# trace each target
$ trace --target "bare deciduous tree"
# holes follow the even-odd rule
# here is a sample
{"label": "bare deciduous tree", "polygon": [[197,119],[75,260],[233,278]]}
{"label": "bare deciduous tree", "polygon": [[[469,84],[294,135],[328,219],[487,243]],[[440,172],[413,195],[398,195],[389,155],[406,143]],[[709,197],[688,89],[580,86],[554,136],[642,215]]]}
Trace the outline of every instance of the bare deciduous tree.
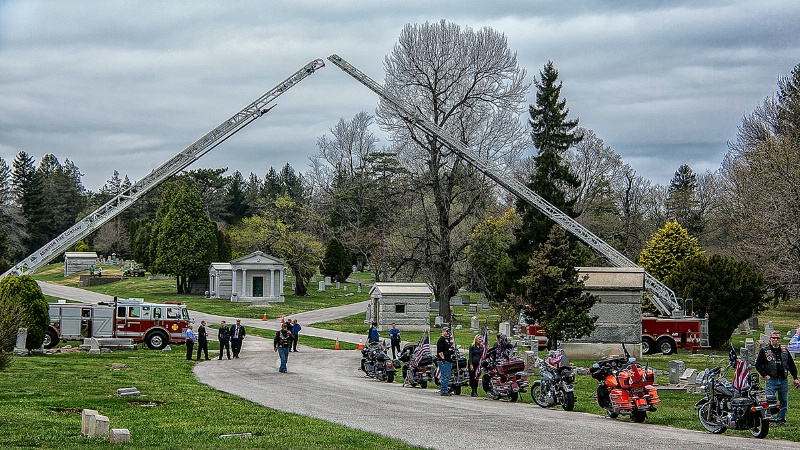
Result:
{"label": "bare deciduous tree", "polygon": [[[395,47],[384,63],[386,75],[384,86],[391,93],[415,107],[418,113],[445,129],[500,167],[509,169],[526,143],[526,131],[519,119],[529,84],[524,81],[526,73],[518,64],[514,53],[509,50],[505,36],[487,27],[477,31],[442,21],[437,23],[405,26]],[[483,208],[494,188],[472,167],[442,144],[436,137],[427,135],[414,128],[408,117],[402,117],[386,103],[381,103],[377,111],[378,121],[394,141],[405,143],[402,158],[412,175],[414,204],[407,213],[414,222],[417,234],[404,236],[408,266],[407,277],[418,272],[433,285],[435,296],[440,302],[440,314],[450,322],[449,298],[456,293],[461,281],[455,271],[464,262],[464,250],[477,215]]]}

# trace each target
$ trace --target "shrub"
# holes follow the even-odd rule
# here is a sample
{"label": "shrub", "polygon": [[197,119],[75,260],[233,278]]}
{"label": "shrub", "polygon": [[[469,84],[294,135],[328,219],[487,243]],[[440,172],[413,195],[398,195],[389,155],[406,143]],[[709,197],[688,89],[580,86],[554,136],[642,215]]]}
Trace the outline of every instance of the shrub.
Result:
{"label": "shrub", "polygon": [[[49,325],[48,305],[44,296],[35,280],[31,276],[24,275],[22,276],[8,276],[0,281],[0,310],[18,310],[18,314],[12,315],[8,321],[4,320],[2,325],[14,331],[16,337],[16,330],[20,327],[27,327],[27,349],[39,349],[43,343],[45,331]],[[16,315],[16,320],[12,317]]]}

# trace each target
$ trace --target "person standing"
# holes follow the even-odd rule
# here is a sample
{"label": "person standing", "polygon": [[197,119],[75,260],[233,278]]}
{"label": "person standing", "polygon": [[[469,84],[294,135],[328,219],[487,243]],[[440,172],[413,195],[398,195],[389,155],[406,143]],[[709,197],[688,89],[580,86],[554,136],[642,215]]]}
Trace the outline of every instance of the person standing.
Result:
{"label": "person standing", "polygon": [[200,360],[201,356],[201,353],[204,353],[205,360],[209,360],[208,353],[208,345],[207,340],[208,334],[205,320],[203,320],[198,328],[196,335],[198,344],[197,356],[196,360]]}
{"label": "person standing", "polygon": [[196,336],[192,328],[193,328],[192,324],[188,324],[185,333],[186,355],[186,360],[192,360],[193,352],[193,348],[196,338]]}
{"label": "person standing", "polygon": [[298,324],[297,319],[294,319],[293,322],[291,329],[292,337],[292,350],[297,353],[297,345],[300,329],[301,331],[301,326]]}
{"label": "person standing", "polygon": [[231,338],[231,349],[233,354],[233,358],[239,358],[239,354],[241,350],[243,340],[246,334],[245,328],[241,324],[241,320],[237,319],[235,324],[232,328],[229,333]]}
{"label": "person standing", "polygon": [[800,326],[795,332],[794,336],[791,339],[787,347],[788,351],[792,354],[795,359],[797,358],[798,354],[800,354]]}
{"label": "person standing", "polygon": [[369,329],[367,342],[369,343],[367,344],[374,342],[378,342],[380,338],[379,335],[377,328],[377,323],[373,322],[370,329]]}
{"label": "person standing", "polygon": [[397,328],[395,323],[392,323],[389,331],[391,347],[392,355],[392,359],[396,359],[396,354],[400,352],[401,332],[399,328]]}
{"label": "person standing", "polygon": [[484,351],[483,340],[482,335],[477,334],[469,348],[468,363],[469,382],[470,384],[472,397],[477,397],[478,378],[478,371]]}
{"label": "person standing", "polygon": [[226,325],[226,321],[222,320],[220,326],[218,333],[219,346],[220,346],[219,360],[223,360],[223,348],[226,352],[228,361],[231,359],[230,336],[230,328]]}
{"label": "person standing", "polygon": [[291,331],[289,331],[287,323],[281,323],[281,329],[276,334],[274,341],[274,351],[279,353],[280,364],[279,373],[287,373],[287,368],[288,354],[290,351],[292,346],[293,336]]}
{"label": "person standing", "polygon": [[103,267],[99,266],[97,268],[97,275],[98,277],[102,277],[102,268]]}
{"label": "person standing", "polygon": [[441,380],[440,381],[440,395],[445,396],[449,395],[448,387],[451,375],[451,369],[453,350],[451,346],[449,335],[451,330],[445,326],[437,343],[437,348],[438,362]]}
{"label": "person standing", "polygon": [[795,363],[786,347],[782,347],[780,343],[780,333],[774,330],[770,335],[769,345],[760,350],[755,364],[756,369],[765,381],[765,391],[767,396],[772,395],[777,395],[781,408],[776,417],[775,425],[782,426],[786,424],[786,415],[788,408],[788,375],[791,374],[794,380],[792,384],[796,387],[800,387],[800,379],[799,381]]}

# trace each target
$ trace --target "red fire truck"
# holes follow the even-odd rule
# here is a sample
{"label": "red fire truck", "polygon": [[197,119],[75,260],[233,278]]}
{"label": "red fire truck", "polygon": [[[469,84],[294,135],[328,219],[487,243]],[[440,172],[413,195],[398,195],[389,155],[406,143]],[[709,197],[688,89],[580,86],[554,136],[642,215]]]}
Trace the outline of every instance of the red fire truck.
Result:
{"label": "red fire truck", "polygon": [[162,349],[171,343],[185,343],[185,330],[191,321],[185,303],[167,302],[163,304],[148,303],[141,299],[119,299],[112,303],[87,304],[73,303],[49,303],[50,325],[45,334],[44,343],[45,348],[55,347],[59,341],[78,340],[85,338],[128,338],[138,343],[143,341],[151,349]]}
{"label": "red fire truck", "polygon": [[696,353],[702,341],[707,340],[708,332],[708,319],[689,316],[679,317],[664,317],[642,316],[642,354],[660,353],[667,355],[677,352],[677,348],[689,349],[692,353]]}

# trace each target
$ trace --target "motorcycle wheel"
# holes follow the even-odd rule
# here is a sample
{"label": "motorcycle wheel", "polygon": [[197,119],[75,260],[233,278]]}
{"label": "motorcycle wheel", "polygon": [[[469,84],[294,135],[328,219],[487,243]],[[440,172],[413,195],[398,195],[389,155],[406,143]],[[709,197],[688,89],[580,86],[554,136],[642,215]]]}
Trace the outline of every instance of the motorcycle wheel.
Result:
{"label": "motorcycle wheel", "polygon": [[519,393],[518,392],[514,392],[512,391],[509,395],[509,401],[511,402],[515,402],[517,401],[519,397]]}
{"label": "motorcycle wheel", "polygon": [[387,383],[393,383],[395,376],[395,374],[393,373],[388,373],[387,376]]}
{"label": "motorcycle wheel", "polygon": [[720,434],[725,432],[727,428],[723,426],[716,413],[713,409],[711,403],[703,404],[698,411],[698,417],[701,424],[708,432],[715,434]]}
{"label": "motorcycle wheel", "polygon": [[454,395],[461,395],[461,386],[457,386],[452,389]]}
{"label": "motorcycle wheel", "polygon": [[361,362],[361,370],[366,373],[365,364],[365,359],[362,359]]}
{"label": "motorcycle wheel", "polygon": [[531,389],[531,395],[534,402],[538,405],[543,408],[547,408],[553,405],[547,401],[547,395],[543,390],[541,384],[537,384],[539,385],[534,385]]}
{"label": "motorcycle wheel", "polygon": [[647,416],[646,412],[644,411],[632,411],[631,416],[632,421],[636,423],[642,423],[646,420]]}
{"label": "motorcycle wheel", "polygon": [[420,383],[419,384],[422,389],[427,389],[427,381],[420,381]]}
{"label": "motorcycle wheel", "polygon": [[571,411],[574,409],[575,403],[575,399],[574,392],[566,392],[564,395],[564,400],[563,398],[562,406],[565,411]]}
{"label": "motorcycle wheel", "polygon": [[758,438],[760,439],[764,438],[768,435],[769,427],[769,421],[763,421],[761,416],[754,419],[754,426],[749,429],[750,433],[754,438]]}

